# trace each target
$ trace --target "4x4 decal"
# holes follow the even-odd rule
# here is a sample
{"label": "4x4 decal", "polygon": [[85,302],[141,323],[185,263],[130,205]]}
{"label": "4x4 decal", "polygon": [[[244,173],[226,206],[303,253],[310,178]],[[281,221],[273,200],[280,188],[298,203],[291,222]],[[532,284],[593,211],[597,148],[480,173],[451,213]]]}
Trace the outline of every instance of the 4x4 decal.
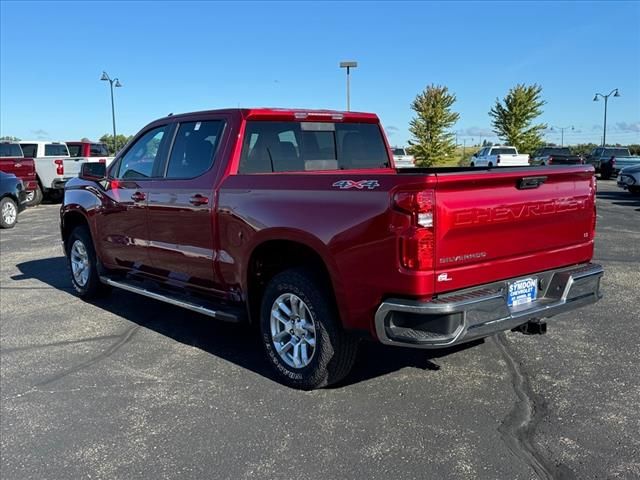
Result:
{"label": "4x4 decal", "polygon": [[371,190],[379,187],[380,185],[377,180],[363,180],[359,181],[349,180],[341,180],[336,182],[331,186],[341,189],[348,189],[355,188],[361,190],[365,188]]}

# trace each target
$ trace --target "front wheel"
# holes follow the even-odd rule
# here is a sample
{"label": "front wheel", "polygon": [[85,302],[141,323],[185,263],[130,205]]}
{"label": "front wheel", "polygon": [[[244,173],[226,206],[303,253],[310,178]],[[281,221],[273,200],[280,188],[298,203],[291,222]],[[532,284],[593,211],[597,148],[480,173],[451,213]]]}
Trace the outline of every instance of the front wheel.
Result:
{"label": "front wheel", "polygon": [[474,168],[475,167],[475,163],[473,162],[471,162],[470,165],[471,168]]}
{"label": "front wheel", "polygon": [[88,299],[98,297],[109,291],[109,287],[100,281],[97,265],[99,265],[89,230],[84,226],[78,226],[72,232],[67,241],[66,245],[67,259],[73,286],[80,297]]}
{"label": "front wheel", "polygon": [[350,372],[357,354],[358,340],[342,329],[333,298],[311,272],[304,269],[290,269],[274,276],[268,284],[262,300],[260,323],[263,344],[270,363],[282,382],[290,387],[308,390],[328,386],[341,380]]}
{"label": "front wheel", "polygon": [[17,221],[18,211],[17,203],[13,199],[9,197],[5,197],[0,200],[0,227],[7,229],[14,227]]}

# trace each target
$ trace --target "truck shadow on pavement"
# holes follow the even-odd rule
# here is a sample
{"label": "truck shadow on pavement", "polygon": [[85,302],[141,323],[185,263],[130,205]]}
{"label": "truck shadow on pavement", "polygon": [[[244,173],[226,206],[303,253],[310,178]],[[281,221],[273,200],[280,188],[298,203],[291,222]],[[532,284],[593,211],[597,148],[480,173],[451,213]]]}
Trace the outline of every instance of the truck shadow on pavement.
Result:
{"label": "truck shadow on pavement", "polygon": [[[600,191],[596,193],[597,199],[610,200],[613,205],[636,207],[640,207],[640,195],[634,195],[624,190],[620,189],[620,191]],[[640,208],[636,208],[637,211],[640,211]]]}
{"label": "truck shadow on pavement", "polygon": [[[257,328],[252,326],[228,324],[196,313],[115,288],[109,296],[87,303],[86,316],[91,316],[91,306],[98,307],[115,315],[179,342],[202,350],[274,381],[275,377],[265,359]],[[356,363],[350,375],[335,387],[343,387],[385,375],[407,367],[433,371],[441,369],[433,360],[477,345],[480,341],[442,350],[422,350],[406,348],[390,347],[367,341],[362,341]],[[65,257],[54,257],[17,264],[20,274],[10,277],[14,281],[33,279],[38,280],[56,289],[72,292]],[[84,315],[80,306],[77,312],[78,316]]]}

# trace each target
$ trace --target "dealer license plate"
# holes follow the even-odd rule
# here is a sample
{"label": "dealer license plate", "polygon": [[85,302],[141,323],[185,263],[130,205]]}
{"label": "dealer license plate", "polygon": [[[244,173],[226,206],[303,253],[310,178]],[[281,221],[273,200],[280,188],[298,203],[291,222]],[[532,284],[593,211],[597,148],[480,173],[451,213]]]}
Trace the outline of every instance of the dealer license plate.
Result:
{"label": "dealer license plate", "polygon": [[509,307],[521,305],[533,302],[537,296],[537,279],[533,278],[529,278],[525,279],[519,280],[513,282],[508,285],[508,291],[507,302]]}

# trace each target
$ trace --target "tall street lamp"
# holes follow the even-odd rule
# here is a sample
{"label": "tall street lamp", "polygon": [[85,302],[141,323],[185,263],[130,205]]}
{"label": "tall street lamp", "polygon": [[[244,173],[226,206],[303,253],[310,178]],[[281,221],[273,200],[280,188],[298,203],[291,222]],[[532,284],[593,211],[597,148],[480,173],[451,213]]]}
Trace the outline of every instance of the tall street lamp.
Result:
{"label": "tall street lamp", "polygon": [[117,152],[116,133],[115,113],[114,100],[114,91],[113,93],[114,86],[117,88],[122,86],[118,78],[112,79],[104,70],[102,74],[100,81],[107,81],[110,83],[111,101],[112,111],[113,133],[113,138],[114,156]]}
{"label": "tall street lamp", "polygon": [[574,130],[574,126],[560,127],[555,126],[557,127],[552,126],[550,131],[554,131],[554,129],[557,129],[561,131],[561,147],[563,147],[564,139],[564,130],[569,129]]}
{"label": "tall street lamp", "polygon": [[351,68],[355,68],[358,66],[356,61],[344,61],[339,64],[340,68],[346,68],[347,80],[347,106],[346,110],[350,112],[350,70]]}
{"label": "tall street lamp", "polygon": [[620,97],[619,90],[616,88],[609,93],[610,94],[604,95],[600,93],[596,93],[592,101],[598,101],[598,97],[602,97],[605,101],[604,116],[604,120],[603,135],[602,146],[606,146],[606,134],[607,112],[608,98],[613,94],[614,97]]}

